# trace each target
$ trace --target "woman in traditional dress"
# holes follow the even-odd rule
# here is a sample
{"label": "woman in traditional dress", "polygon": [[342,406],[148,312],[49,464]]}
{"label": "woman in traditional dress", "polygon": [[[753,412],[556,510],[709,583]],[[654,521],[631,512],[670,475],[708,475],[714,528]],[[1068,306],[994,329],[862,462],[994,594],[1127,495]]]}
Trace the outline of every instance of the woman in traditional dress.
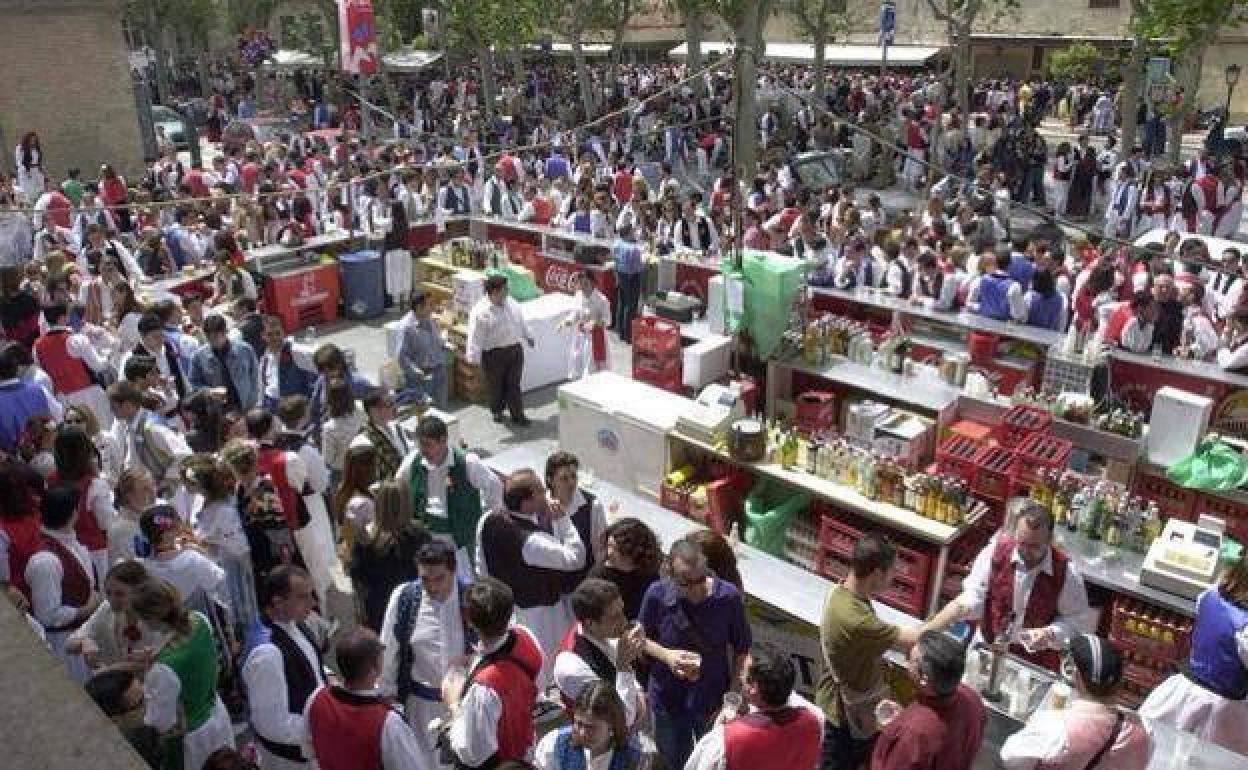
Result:
{"label": "woman in traditional dress", "polygon": [[1248,756],[1248,647],[1248,558],[1242,558],[1225,568],[1217,585],[1205,590],[1198,599],[1188,664],[1182,673],[1174,674],[1152,691],[1139,709],[1140,715],[1193,733],[1201,740],[1218,744],[1232,751]]}
{"label": "woman in traditional dress", "polygon": [[164,643],[153,650],[154,660],[144,679],[145,703],[144,723],[164,734],[164,770],[201,770],[207,757],[219,748],[234,748],[234,734],[229,715],[217,692],[218,670],[218,653],[209,621],[201,613],[187,610],[176,588],[168,581],[153,579],[133,589],[130,601],[141,632],[164,637]]}

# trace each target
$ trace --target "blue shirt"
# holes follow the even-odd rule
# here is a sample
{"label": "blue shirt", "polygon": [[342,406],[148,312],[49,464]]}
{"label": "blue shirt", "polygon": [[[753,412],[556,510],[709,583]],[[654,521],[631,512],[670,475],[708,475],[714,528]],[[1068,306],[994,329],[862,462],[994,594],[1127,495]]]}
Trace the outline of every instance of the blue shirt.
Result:
{"label": "blue shirt", "polygon": [[611,247],[611,253],[617,273],[636,274],[643,272],[642,253],[640,247],[637,243],[618,239]]}
{"label": "blue shirt", "polygon": [[[745,615],[744,600],[740,591],[729,583],[715,577],[710,597],[695,606],[682,598],[679,590],[670,578],[664,578],[650,585],[642,601],[639,620],[648,638],[667,648],[695,651],[702,655],[701,676],[695,683],[680,679],[666,666],[655,660],[648,688],[648,697],[654,706],[665,711],[705,716],[720,708],[723,696],[730,688],[734,657],[748,652],[752,642],[751,631]],[[690,626],[701,638],[699,643]]]}

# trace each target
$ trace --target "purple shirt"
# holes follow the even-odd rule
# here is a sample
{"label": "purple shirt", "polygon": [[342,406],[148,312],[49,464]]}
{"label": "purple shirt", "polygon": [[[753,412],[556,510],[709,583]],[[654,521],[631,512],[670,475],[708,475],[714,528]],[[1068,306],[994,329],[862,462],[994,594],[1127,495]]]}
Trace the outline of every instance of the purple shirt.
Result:
{"label": "purple shirt", "polygon": [[642,601],[639,620],[648,638],[667,648],[696,651],[702,655],[701,676],[695,683],[680,679],[666,666],[652,659],[652,672],[648,687],[648,698],[656,708],[671,712],[705,716],[720,708],[723,696],[729,689],[734,657],[748,652],[752,641],[741,592],[731,584],[715,577],[711,596],[695,606],[681,598],[679,590],[668,577],[650,585]]}

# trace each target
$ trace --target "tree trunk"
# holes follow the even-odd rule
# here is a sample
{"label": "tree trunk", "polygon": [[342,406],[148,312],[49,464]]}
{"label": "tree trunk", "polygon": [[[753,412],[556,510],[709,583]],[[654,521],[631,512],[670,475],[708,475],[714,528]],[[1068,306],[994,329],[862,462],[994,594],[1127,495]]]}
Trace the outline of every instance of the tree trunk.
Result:
{"label": "tree trunk", "polygon": [[1198,102],[1198,91],[1203,62],[1209,43],[1212,38],[1212,32],[1202,38],[1200,44],[1189,51],[1183,63],[1179,65],[1178,84],[1183,90],[1183,99],[1167,121],[1167,145],[1166,160],[1173,167],[1177,167],[1181,161],[1183,128],[1187,118]]}
{"label": "tree trunk", "polygon": [[576,74],[586,120],[592,120],[596,112],[592,81],[585,58],[582,40],[582,30],[578,21],[574,20],[569,35]]}
{"label": "tree trunk", "polygon": [[161,103],[168,103],[171,86],[166,61],[166,55],[164,43],[164,27],[157,18],[155,6],[149,2],[146,9],[146,16],[147,36],[151,46],[154,63],[157,95],[157,101]]}
{"label": "tree trunk", "polygon": [[509,57],[512,70],[512,77],[516,87],[523,94],[526,72],[523,57],[523,43],[517,39],[516,44],[509,48]]}
{"label": "tree trunk", "polygon": [[1146,36],[1137,33],[1134,37],[1131,54],[1123,71],[1123,96],[1121,102],[1121,139],[1120,148],[1124,156],[1130,153],[1137,139],[1136,113],[1139,107],[1140,94],[1148,48],[1148,41]]}
{"label": "tree trunk", "polygon": [[956,24],[952,26],[956,34],[955,51],[956,60],[953,79],[957,102],[964,119],[969,119],[971,112],[970,86],[971,82],[971,51],[970,24]]}
{"label": "tree trunk", "polygon": [[[681,9],[685,28],[687,46],[688,50],[686,59],[687,65],[686,74],[698,72],[703,68],[702,51],[701,46],[703,41],[704,25],[700,9],[685,6]],[[696,95],[701,96],[703,92],[703,80],[699,78],[691,84]]]}
{"label": "tree trunk", "polygon": [[757,81],[758,60],[763,54],[763,23],[770,10],[770,3],[766,0],[758,0],[746,4],[734,32],[737,45],[737,58],[736,71],[737,95],[734,139],[737,143],[734,170],[736,179],[743,180],[752,178],[757,164],[758,147],[757,114],[757,88],[753,86]]}
{"label": "tree trunk", "polygon": [[821,108],[828,106],[825,99],[826,87],[826,49],[828,36],[826,31],[821,31],[813,37],[814,52],[813,56],[814,86],[814,99]]}
{"label": "tree trunk", "polygon": [[614,94],[618,78],[618,72],[623,50],[623,41],[627,24],[631,15],[630,0],[617,0],[617,6],[619,13],[615,20],[608,72],[607,87]]}
{"label": "tree trunk", "polygon": [[495,101],[496,85],[494,77],[494,58],[493,53],[489,45],[485,43],[478,43],[478,55],[481,66],[481,88],[485,114],[491,117],[495,114]]}

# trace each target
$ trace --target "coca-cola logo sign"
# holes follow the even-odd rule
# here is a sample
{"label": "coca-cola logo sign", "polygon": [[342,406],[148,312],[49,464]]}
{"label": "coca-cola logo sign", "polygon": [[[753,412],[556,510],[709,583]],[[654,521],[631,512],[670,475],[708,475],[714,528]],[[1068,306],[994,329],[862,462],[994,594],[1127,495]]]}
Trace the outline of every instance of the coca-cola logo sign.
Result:
{"label": "coca-cola logo sign", "polygon": [[556,289],[568,293],[574,293],[575,289],[573,285],[576,271],[556,262],[550,262],[547,266],[544,276],[544,284],[547,289]]}

